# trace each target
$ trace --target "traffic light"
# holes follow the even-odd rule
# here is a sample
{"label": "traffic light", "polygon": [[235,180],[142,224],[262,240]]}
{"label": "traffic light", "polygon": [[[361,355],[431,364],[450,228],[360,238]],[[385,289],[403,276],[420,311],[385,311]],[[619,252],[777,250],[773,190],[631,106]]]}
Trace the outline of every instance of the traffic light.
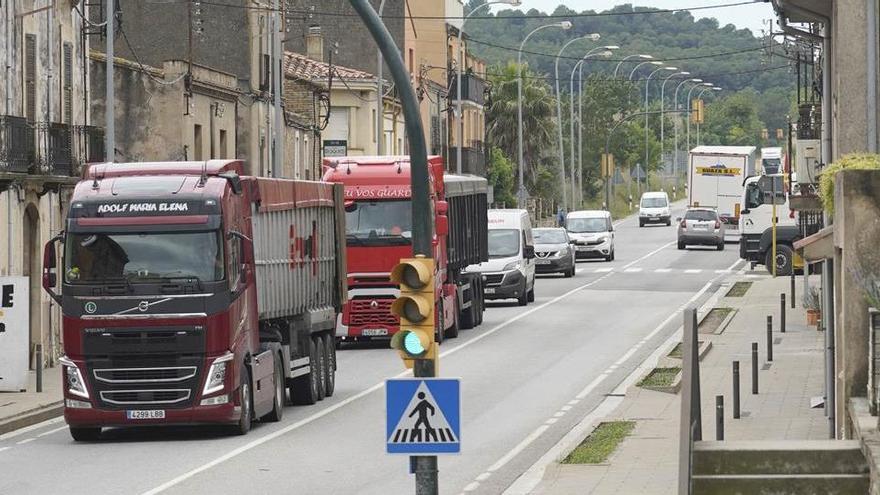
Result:
{"label": "traffic light", "polygon": [[612,177],[614,170],[614,158],[613,154],[609,153],[604,153],[601,155],[600,166],[600,170],[602,178],[608,178]]}
{"label": "traffic light", "polygon": [[691,122],[695,124],[704,124],[704,107],[702,99],[693,99],[691,109],[692,109],[691,118]]}
{"label": "traffic light", "polygon": [[398,351],[407,368],[412,368],[414,360],[437,360],[437,345],[435,341],[435,297],[434,260],[420,255],[415,258],[401,259],[399,264],[394,267],[391,273],[391,281],[399,285],[400,294],[391,307],[391,311],[400,318],[399,331],[391,338],[391,347]]}
{"label": "traffic light", "polygon": [[769,138],[769,134],[768,129],[764,128],[761,132],[761,136],[763,140],[768,140]]}
{"label": "traffic light", "polygon": [[779,142],[780,141],[784,139],[784,133],[783,129],[779,128],[777,128],[776,131],[776,138]]}

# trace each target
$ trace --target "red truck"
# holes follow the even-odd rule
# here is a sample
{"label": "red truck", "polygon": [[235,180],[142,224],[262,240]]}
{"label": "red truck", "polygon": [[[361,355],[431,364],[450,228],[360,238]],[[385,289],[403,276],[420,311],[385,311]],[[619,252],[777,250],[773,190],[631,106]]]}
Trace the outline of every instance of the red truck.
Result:
{"label": "red truck", "polygon": [[[337,314],[345,300],[345,251],[337,240],[344,236],[343,188],[324,183],[243,176],[243,161],[215,160],[204,162],[98,164],[90,167],[72,195],[64,232],[45,246],[42,286],[62,308],[64,415],[75,441],[98,440],[103,427],[167,424],[228,424],[235,433],[246,434],[255,419],[279,421],[287,401],[285,387],[294,403],[310,404],[334,394],[336,358],[333,336]],[[58,242],[64,246],[58,275]]]}
{"label": "red truck", "polygon": [[[344,184],[348,273],[348,298],[336,326],[336,337],[338,342],[388,338],[399,329],[399,320],[389,309],[399,293],[398,287],[390,281],[390,272],[401,258],[412,257],[411,228],[411,182],[409,157],[404,156],[328,158],[324,160],[324,181]],[[456,337],[460,329],[469,329],[481,323],[484,306],[481,274],[465,273],[465,267],[488,260],[487,180],[480,177],[445,174],[442,157],[429,157],[430,198],[434,217],[433,254],[438,270],[436,340],[441,343],[445,337]]]}

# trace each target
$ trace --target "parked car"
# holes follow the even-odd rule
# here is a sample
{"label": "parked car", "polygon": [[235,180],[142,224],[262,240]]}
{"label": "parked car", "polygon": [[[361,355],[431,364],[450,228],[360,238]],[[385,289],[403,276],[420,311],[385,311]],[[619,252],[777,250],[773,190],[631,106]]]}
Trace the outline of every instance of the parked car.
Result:
{"label": "parked car", "polygon": [[564,228],[537,228],[532,231],[535,245],[536,259],[536,273],[562,273],[566,278],[574,276],[576,259],[575,249],[568,234]]}
{"label": "parked car", "polygon": [[603,258],[607,261],[611,261],[615,258],[614,233],[610,212],[602,210],[588,210],[586,211],[577,211],[569,213],[566,219],[566,229],[570,237],[575,242],[576,258]]}
{"label": "parked car", "polygon": [[639,226],[642,227],[649,223],[664,223],[669,227],[671,223],[670,202],[667,193],[662,192],[645,192],[640,199],[639,210]]}
{"label": "parked car", "polygon": [[679,225],[677,233],[677,245],[679,250],[683,250],[688,245],[704,245],[715,246],[720,251],[724,249],[724,240],[725,226],[715,209],[692,207],[687,210],[684,217],[679,219]]}

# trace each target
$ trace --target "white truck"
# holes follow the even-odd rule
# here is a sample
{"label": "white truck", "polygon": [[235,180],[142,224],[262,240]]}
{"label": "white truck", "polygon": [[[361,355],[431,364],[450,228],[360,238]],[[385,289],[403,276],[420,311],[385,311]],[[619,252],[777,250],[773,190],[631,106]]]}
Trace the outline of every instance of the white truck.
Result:
{"label": "white truck", "polygon": [[688,177],[688,205],[695,207],[708,207],[716,209],[722,221],[726,224],[725,239],[739,241],[739,218],[745,178],[754,175],[756,148],[751,146],[698,146],[690,151]]}
{"label": "white truck", "polygon": [[793,248],[793,244],[802,237],[795,213],[789,207],[789,186],[787,174],[772,174],[746,178],[742,201],[743,206],[740,217],[740,257],[753,265],[764,265],[772,273],[773,253],[773,203],[776,203],[776,275],[789,275],[792,270],[802,269],[803,264]]}
{"label": "white truck", "polygon": [[783,156],[783,151],[781,147],[763,147],[761,151],[760,173],[764,175],[774,175],[782,172]]}

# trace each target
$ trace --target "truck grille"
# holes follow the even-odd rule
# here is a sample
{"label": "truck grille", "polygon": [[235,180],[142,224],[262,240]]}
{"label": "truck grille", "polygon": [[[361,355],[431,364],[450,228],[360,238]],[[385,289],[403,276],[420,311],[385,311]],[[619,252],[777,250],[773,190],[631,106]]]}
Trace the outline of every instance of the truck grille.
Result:
{"label": "truck grille", "polygon": [[503,282],[504,274],[486,274],[485,277],[485,281],[487,285],[499,285]]}
{"label": "truck grille", "polygon": [[116,405],[152,405],[175,404],[186,401],[190,398],[191,392],[189,389],[146,389],[142,390],[126,390],[102,391],[100,394],[102,401]]}
{"label": "truck grille", "polygon": [[134,383],[157,382],[178,382],[187,380],[195,376],[197,372],[197,366],[187,366],[185,367],[141,368],[94,369],[93,374],[97,380],[106,383]]}
{"label": "truck grille", "polygon": [[358,299],[353,299],[350,303],[350,311],[349,315],[350,325],[358,326],[369,325],[378,325],[397,326],[399,322],[398,318],[391,311],[391,306],[394,300],[393,298],[362,298]]}

